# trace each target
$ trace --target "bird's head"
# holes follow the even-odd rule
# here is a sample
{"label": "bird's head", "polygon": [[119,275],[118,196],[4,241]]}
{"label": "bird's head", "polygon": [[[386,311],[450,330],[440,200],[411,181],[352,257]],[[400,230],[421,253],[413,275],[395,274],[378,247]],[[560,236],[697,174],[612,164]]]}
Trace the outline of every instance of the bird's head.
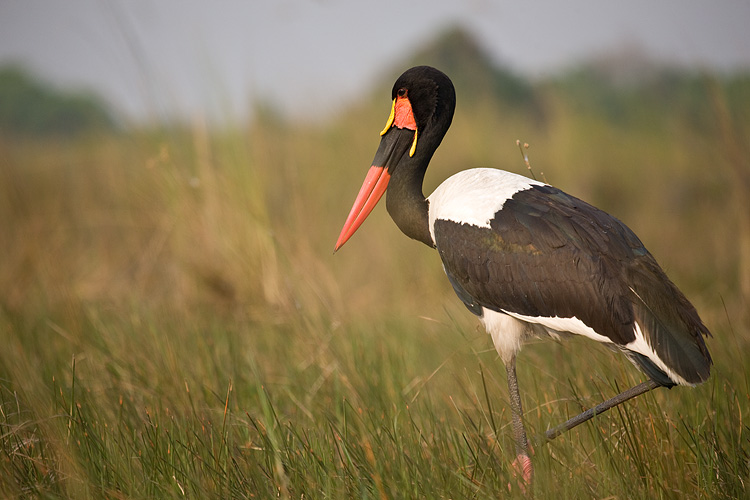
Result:
{"label": "bird's head", "polygon": [[384,129],[379,133],[382,137],[380,144],[367,175],[337,241],[334,251],[336,251],[354,234],[374,208],[387,189],[388,183],[396,170],[409,168],[420,169],[422,177],[432,155],[442,139],[451,123],[455,107],[455,91],[452,83],[446,75],[437,69],[427,66],[417,66],[406,71],[396,81],[392,90],[392,105],[390,114]]}

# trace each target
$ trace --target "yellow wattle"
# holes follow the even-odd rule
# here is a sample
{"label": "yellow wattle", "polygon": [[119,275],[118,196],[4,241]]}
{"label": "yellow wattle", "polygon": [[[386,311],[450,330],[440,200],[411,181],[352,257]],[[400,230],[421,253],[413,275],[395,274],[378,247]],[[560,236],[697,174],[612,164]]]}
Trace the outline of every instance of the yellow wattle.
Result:
{"label": "yellow wattle", "polygon": [[382,136],[390,129],[393,124],[395,117],[395,109],[396,99],[394,99],[393,102],[389,118],[388,119],[384,129],[380,132],[380,136]]}

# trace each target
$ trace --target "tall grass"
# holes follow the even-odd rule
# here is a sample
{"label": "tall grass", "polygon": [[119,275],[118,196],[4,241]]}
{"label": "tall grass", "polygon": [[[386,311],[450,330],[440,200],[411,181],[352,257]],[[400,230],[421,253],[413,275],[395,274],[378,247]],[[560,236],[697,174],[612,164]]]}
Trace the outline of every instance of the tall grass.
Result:
{"label": "tall grass", "polygon": [[[200,124],[62,141],[1,138],[0,199],[0,444],[0,495],[5,497],[218,498],[495,498],[508,492],[513,454],[504,372],[488,338],[453,296],[434,252],[403,237],[380,209],[344,250],[332,256],[333,243],[376,146],[383,113],[361,109],[324,126],[303,128],[263,115],[247,128],[215,132]],[[618,128],[571,109],[570,104],[550,90],[542,124],[488,107],[460,110],[427,178],[427,191],[458,168],[481,165],[525,172],[514,140],[531,142],[531,163],[547,180],[612,212],[632,226],[699,309],[715,336],[709,342],[716,364],[711,380],[697,388],[654,391],[534,450],[536,474],[533,492],[538,498],[746,498],[750,467],[747,305],[739,292],[736,232],[730,167],[713,154],[720,137],[707,137],[654,116],[649,129]],[[632,366],[592,342],[536,342],[521,353],[519,371],[528,428],[535,435],[643,378]]]}

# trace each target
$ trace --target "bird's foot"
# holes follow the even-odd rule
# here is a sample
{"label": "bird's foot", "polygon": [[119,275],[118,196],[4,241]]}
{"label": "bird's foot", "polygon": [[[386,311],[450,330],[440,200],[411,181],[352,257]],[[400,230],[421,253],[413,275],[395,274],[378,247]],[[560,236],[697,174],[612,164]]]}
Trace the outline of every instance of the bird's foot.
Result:
{"label": "bird's foot", "polygon": [[[521,492],[525,494],[527,493],[532,481],[533,475],[533,466],[530,457],[524,453],[520,453],[516,458],[511,465],[511,471]],[[508,483],[508,490],[511,491],[512,487],[512,483]]]}

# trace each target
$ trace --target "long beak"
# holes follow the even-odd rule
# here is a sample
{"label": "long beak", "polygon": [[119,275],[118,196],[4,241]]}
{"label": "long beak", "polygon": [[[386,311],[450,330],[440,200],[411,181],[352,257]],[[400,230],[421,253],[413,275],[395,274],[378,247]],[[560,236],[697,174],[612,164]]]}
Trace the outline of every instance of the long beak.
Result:
{"label": "long beak", "polygon": [[362,186],[344,225],[334,248],[335,253],[357,230],[372,211],[385,192],[391,177],[390,171],[409,149],[413,141],[415,132],[408,129],[401,129],[394,127],[384,134],[381,140],[380,145]]}

